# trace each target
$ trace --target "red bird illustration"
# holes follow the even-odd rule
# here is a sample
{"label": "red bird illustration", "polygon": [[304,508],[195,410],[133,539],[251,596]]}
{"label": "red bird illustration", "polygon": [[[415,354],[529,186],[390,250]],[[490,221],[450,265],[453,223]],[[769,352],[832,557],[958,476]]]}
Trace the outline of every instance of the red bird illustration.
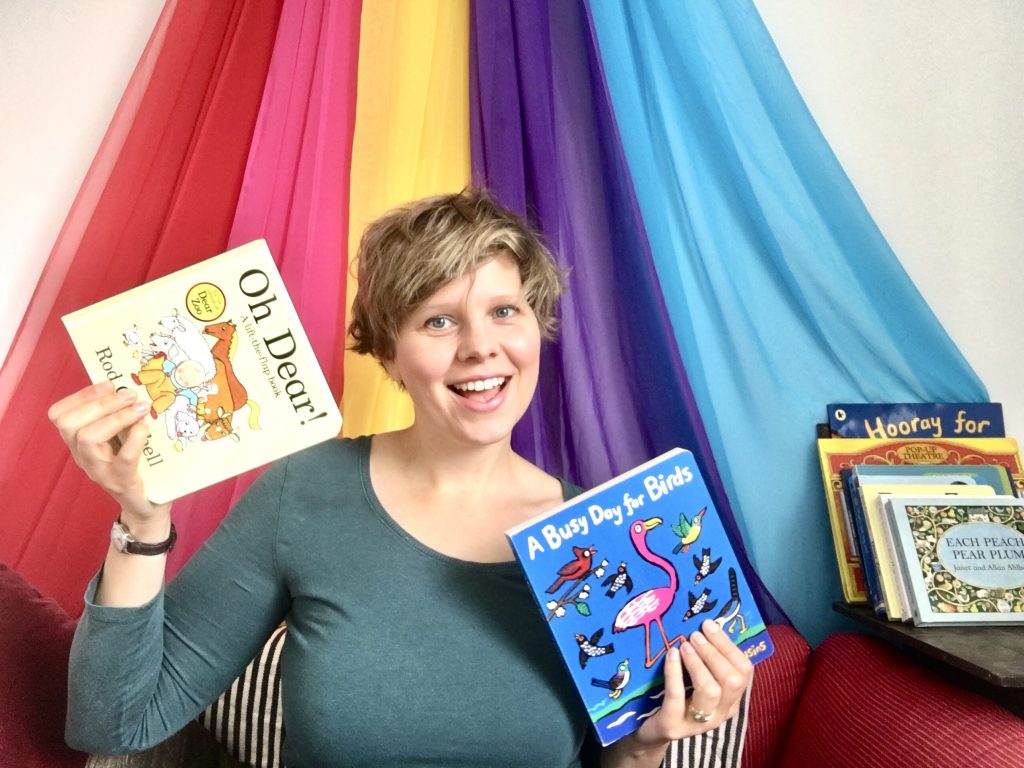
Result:
{"label": "red bird illustration", "polygon": [[587,574],[591,569],[592,557],[598,550],[592,546],[583,548],[574,546],[572,548],[576,560],[568,562],[558,570],[559,578],[545,591],[550,594],[555,593],[564,583],[578,580]]}
{"label": "red bird illustration", "polygon": [[[668,585],[647,590],[633,598],[623,606],[614,620],[613,633],[621,632],[634,627],[642,626],[645,630],[646,668],[652,667],[671,645],[686,637],[682,636],[669,640],[662,623],[662,617],[669,609],[674,601],[678,582],[676,570],[670,562],[651,551],[646,541],[648,532],[662,523],[660,518],[655,517],[641,521],[635,521],[630,528],[630,538],[637,552],[643,559],[665,571],[669,580]],[[650,641],[652,623],[656,624],[661,634],[664,646],[652,659]]]}

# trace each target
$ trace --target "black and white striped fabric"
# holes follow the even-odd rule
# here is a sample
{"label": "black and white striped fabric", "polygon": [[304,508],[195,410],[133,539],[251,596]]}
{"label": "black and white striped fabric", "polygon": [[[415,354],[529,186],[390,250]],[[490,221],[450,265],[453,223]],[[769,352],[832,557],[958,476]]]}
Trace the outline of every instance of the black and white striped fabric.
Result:
{"label": "black and white striped fabric", "polygon": [[698,737],[681,740],[671,743],[662,764],[663,768],[740,768],[747,727],[750,693],[749,686],[741,698],[738,714],[719,727]]}
{"label": "black and white striped fabric", "polygon": [[200,715],[199,720],[238,762],[257,768],[281,768],[281,748],[284,735],[280,696],[281,682],[278,667],[280,655],[286,636],[286,627],[282,625],[273,632],[261,651],[227,690]]}

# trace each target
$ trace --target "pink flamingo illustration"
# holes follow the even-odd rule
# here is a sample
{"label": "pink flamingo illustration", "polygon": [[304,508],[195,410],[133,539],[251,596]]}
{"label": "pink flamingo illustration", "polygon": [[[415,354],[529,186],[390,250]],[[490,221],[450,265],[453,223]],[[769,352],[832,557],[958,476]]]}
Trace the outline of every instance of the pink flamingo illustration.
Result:
{"label": "pink flamingo illustration", "polygon": [[[646,668],[652,667],[671,645],[686,638],[683,634],[671,640],[667,636],[661,618],[670,608],[674,600],[678,584],[678,579],[674,566],[667,560],[652,552],[646,542],[648,532],[663,522],[659,517],[635,521],[630,527],[629,536],[638,554],[646,561],[663,569],[669,575],[669,584],[647,590],[628,601],[616,616],[613,626],[613,633],[621,632],[634,627],[643,626],[645,631]],[[651,659],[650,640],[652,622],[657,624],[664,643],[664,648]]]}

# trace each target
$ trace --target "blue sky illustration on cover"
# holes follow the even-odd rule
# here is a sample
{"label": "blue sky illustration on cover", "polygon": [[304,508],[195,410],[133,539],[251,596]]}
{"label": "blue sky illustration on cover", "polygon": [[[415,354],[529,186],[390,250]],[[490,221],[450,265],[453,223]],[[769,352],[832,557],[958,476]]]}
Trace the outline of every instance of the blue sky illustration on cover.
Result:
{"label": "blue sky illustration on cover", "polygon": [[755,663],[771,655],[772,643],[690,451],[675,449],[572,500],[553,511],[506,532],[543,615],[554,636],[603,745],[607,745],[638,729],[660,706],[663,693],[662,663],[668,647],[696,630],[705,619],[715,619]]}

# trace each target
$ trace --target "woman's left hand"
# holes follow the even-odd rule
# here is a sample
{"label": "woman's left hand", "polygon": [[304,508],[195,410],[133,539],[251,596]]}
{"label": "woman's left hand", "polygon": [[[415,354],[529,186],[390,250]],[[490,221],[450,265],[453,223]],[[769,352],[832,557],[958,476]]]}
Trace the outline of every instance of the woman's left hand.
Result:
{"label": "woman's left hand", "polygon": [[[673,646],[666,654],[664,665],[665,693],[661,709],[646,720],[639,730],[606,748],[602,765],[660,765],[667,745],[672,741],[689,737],[714,729],[738,713],[741,697],[752,680],[753,664],[716,622],[708,620],[679,649]],[[684,666],[692,685],[692,695],[686,698],[683,673]]]}

